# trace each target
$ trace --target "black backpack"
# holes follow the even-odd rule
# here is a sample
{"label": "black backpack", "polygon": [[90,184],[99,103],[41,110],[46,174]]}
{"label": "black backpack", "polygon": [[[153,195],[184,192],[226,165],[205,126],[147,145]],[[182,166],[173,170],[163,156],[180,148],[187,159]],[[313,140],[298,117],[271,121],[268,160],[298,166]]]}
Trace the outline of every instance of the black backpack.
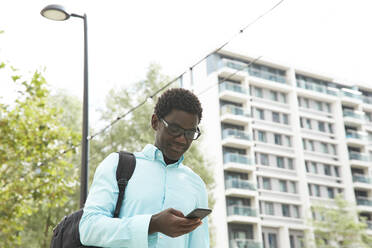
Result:
{"label": "black backpack", "polygon": [[[93,248],[93,246],[83,246],[80,241],[79,228],[79,223],[83,213],[83,209],[81,209],[69,215],[64,217],[60,223],[53,229],[53,236],[51,240],[50,248],[68,248],[89,247]],[[120,151],[119,154],[119,161],[118,166],[116,172],[116,177],[119,189],[119,194],[114,213],[113,212],[113,217],[116,218],[119,216],[121,206],[124,198],[124,194],[125,188],[134,171],[136,165],[136,161],[135,156],[131,153]]]}

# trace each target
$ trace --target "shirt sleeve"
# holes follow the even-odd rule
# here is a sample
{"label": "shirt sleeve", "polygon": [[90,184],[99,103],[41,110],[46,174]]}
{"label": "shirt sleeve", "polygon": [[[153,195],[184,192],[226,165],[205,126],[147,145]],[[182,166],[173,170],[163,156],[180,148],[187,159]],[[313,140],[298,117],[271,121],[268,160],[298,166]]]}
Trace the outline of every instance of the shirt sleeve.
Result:
{"label": "shirt sleeve", "polygon": [[[196,229],[190,233],[189,246],[188,248],[192,248],[196,247],[201,248],[209,248],[210,246],[209,236],[208,223],[208,217],[206,217],[202,219],[203,224]],[[201,193],[201,199],[197,207],[200,208],[208,208],[208,195],[206,189],[205,184],[203,183]]]}
{"label": "shirt sleeve", "polygon": [[90,246],[95,246],[117,248],[148,248],[148,243],[157,240],[157,235],[148,235],[148,229],[151,215],[136,215],[129,217],[113,218],[113,214],[116,204],[119,192],[116,177],[116,170],[119,158],[118,153],[113,153],[106,157],[97,168],[94,177],[84,208],[83,214],[79,224],[79,228],[80,240],[83,245]]}

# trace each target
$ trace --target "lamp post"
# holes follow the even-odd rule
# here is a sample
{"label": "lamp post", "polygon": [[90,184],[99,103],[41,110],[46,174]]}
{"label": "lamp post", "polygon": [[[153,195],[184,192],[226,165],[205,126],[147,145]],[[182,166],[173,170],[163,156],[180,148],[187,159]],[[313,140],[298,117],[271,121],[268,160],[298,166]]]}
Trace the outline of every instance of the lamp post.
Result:
{"label": "lamp post", "polygon": [[84,23],[84,82],[83,105],[83,114],[82,137],[82,152],[81,163],[81,176],[80,199],[80,207],[84,206],[87,197],[88,181],[88,153],[89,149],[88,136],[88,76],[88,65],[87,30],[87,18],[86,14],[80,15],[69,13],[65,10],[63,6],[55,4],[47,6],[41,10],[41,15],[46,18],[52,20],[59,21],[63,21],[68,19],[71,17],[75,17],[83,19]]}

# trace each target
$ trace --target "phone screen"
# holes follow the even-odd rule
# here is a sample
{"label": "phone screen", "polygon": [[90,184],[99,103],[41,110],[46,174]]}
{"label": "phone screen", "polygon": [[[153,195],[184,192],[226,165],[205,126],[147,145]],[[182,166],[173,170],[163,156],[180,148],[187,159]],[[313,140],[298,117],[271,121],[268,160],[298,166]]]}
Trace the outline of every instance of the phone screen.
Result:
{"label": "phone screen", "polygon": [[198,218],[202,219],[206,216],[212,212],[212,210],[211,209],[197,208],[195,209],[186,216],[186,218]]}

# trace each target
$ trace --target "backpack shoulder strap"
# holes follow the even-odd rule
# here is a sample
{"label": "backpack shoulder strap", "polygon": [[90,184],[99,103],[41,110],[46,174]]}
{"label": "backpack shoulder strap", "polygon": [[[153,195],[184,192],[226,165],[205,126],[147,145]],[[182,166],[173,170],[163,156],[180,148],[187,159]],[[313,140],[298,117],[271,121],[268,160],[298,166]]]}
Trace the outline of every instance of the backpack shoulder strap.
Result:
{"label": "backpack shoulder strap", "polygon": [[134,154],[124,151],[120,151],[119,154],[119,159],[118,166],[116,172],[116,177],[118,185],[119,190],[119,194],[114,213],[114,218],[117,218],[119,215],[122,203],[124,196],[124,192],[129,180],[131,177],[134,171],[136,164],[136,159],[134,155]]}

